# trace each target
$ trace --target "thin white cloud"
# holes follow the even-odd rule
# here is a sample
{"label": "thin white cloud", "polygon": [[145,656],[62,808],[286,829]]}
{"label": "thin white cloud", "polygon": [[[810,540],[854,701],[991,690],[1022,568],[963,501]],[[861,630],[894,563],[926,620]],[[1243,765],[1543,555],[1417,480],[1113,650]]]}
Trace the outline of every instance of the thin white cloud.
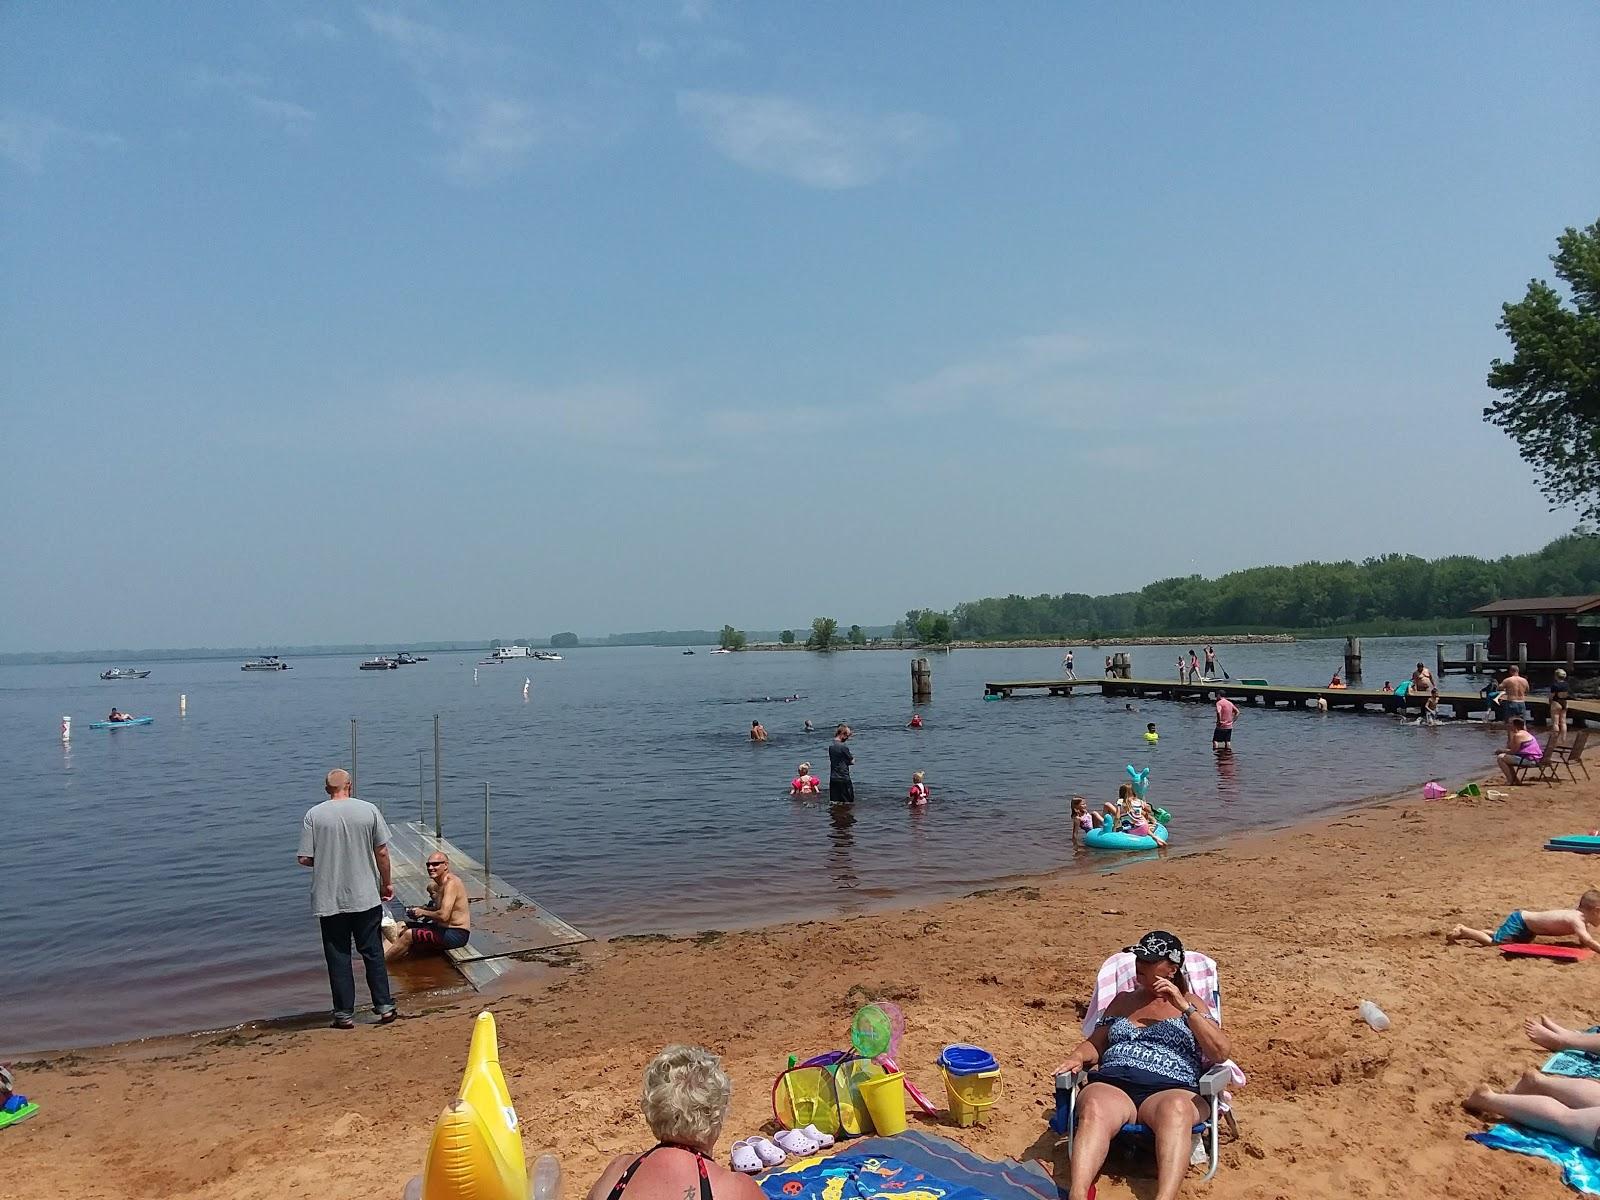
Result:
{"label": "thin white cloud", "polygon": [[516,170],[539,145],[574,132],[579,123],[566,110],[532,99],[523,89],[498,81],[511,57],[503,46],[386,9],[362,8],[362,20],[370,31],[406,69],[428,108],[428,126],[445,147],[436,161],[450,178],[464,184],[482,184]]}
{"label": "thin white cloud", "polygon": [[260,73],[242,70],[218,71],[208,67],[199,67],[189,73],[188,82],[190,90],[197,94],[225,94],[233,97],[257,114],[272,121],[288,133],[303,130],[316,120],[316,114],[304,106],[274,93],[270,80]]}
{"label": "thin white cloud", "polygon": [[780,431],[817,430],[829,428],[849,415],[845,410],[806,405],[780,408],[723,408],[710,411],[705,415],[705,425],[710,435],[735,439],[768,436]]}
{"label": "thin white cloud", "polygon": [[820,189],[845,189],[865,186],[910,165],[949,138],[948,129],[939,122],[918,112],[871,114],[813,106],[785,96],[693,90],[678,93],[677,110],[720,154],[749,169],[782,176]]}
{"label": "thin white cloud", "polygon": [[308,41],[336,41],[342,39],[343,31],[331,21],[315,17],[302,17],[293,21],[290,27],[292,34],[297,38]]}
{"label": "thin white cloud", "polygon": [[74,127],[42,115],[15,110],[0,111],[0,157],[17,167],[32,174],[40,173],[49,159],[57,157],[72,157],[88,151],[118,149],[126,145],[125,139],[117,134]]}
{"label": "thin white cloud", "polygon": [[919,413],[951,411],[1047,390],[1054,391],[1077,369],[1094,357],[1100,348],[1090,340],[1068,331],[1020,337],[985,353],[946,366],[922,378],[895,389],[890,396],[891,406],[901,411]]}

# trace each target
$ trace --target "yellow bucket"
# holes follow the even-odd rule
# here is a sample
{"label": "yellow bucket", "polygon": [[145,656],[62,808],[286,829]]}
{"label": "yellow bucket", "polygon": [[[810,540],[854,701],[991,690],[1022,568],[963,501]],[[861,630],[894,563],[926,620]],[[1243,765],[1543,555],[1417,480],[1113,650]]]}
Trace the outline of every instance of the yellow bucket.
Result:
{"label": "yellow bucket", "polygon": [[892,1072],[881,1077],[859,1081],[857,1087],[867,1108],[875,1132],[880,1135],[892,1135],[904,1132],[907,1128],[907,1121],[903,1072]]}
{"label": "yellow bucket", "polygon": [[956,1075],[941,1067],[946,1089],[950,1116],[955,1125],[963,1127],[986,1122],[989,1109],[998,1101],[1000,1090],[1000,1069],[972,1074]]}

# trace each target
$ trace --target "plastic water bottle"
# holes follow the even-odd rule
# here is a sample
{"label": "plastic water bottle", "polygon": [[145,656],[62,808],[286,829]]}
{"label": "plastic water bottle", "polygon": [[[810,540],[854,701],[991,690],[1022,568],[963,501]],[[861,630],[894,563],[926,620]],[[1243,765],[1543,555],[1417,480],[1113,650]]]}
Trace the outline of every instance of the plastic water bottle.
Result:
{"label": "plastic water bottle", "polygon": [[537,1160],[532,1175],[531,1200],[559,1200],[561,1188],[561,1170],[558,1158],[550,1153],[543,1153]]}
{"label": "plastic water bottle", "polygon": [[1361,1003],[1359,1009],[1360,1015],[1373,1030],[1380,1032],[1387,1030],[1390,1026],[1390,1020],[1374,1001],[1365,998]]}

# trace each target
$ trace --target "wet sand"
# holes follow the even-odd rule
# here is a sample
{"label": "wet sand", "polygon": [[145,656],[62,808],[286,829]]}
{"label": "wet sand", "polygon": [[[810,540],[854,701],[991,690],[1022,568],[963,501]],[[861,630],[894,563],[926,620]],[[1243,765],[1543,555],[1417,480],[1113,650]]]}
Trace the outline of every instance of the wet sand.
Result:
{"label": "wet sand", "polygon": [[[1396,1194],[1536,1198],[1569,1196],[1554,1166],[1465,1142],[1480,1125],[1457,1102],[1481,1078],[1504,1083],[1545,1056],[1522,1036],[1522,1018],[1541,1011],[1579,1028],[1600,1018],[1600,960],[1568,965],[1443,944],[1455,921],[1491,928],[1513,907],[1566,905],[1600,880],[1600,859],[1541,851],[1545,837],[1600,826],[1600,786],[1509,788],[1510,798],[1424,802],[1410,796],[1201,854],[1135,865],[1111,875],[1050,880],[909,910],[686,939],[618,939],[512,982],[502,994],[441,1003],[387,1028],[254,1030],[55,1055],[19,1064],[19,1087],[44,1104],[39,1117],[0,1134],[7,1172],[31,1197],[386,1198],[419,1169],[432,1119],[453,1094],[478,1006],[497,1012],[504,1069],[523,1120],[529,1158],[548,1148],[561,1155],[566,1197],[580,1197],[611,1155],[651,1144],[635,1100],[643,1064],[667,1041],[699,1041],[723,1054],[736,1088],[721,1148],[771,1119],[770,1084],[787,1057],[840,1046],[862,995],[897,999],[908,1016],[902,1060],[930,1096],[943,1095],[931,1062],[946,1041],[978,1041],[1000,1058],[1006,1089],[989,1128],[940,1131],[992,1156],[1052,1157],[1054,1139],[1045,1132],[1051,1068],[1077,1043],[1079,1018],[1099,961],[1149,928],[1167,928],[1219,959],[1234,1056],[1251,1078],[1236,1098],[1242,1134],[1205,1190],[1193,1175],[1184,1195],[1319,1200]],[[1113,1164],[1098,1193],[1107,1200],[1151,1194],[1154,1177]],[[1394,1022],[1388,1033],[1373,1033],[1355,1013],[1364,997],[1376,999]]]}

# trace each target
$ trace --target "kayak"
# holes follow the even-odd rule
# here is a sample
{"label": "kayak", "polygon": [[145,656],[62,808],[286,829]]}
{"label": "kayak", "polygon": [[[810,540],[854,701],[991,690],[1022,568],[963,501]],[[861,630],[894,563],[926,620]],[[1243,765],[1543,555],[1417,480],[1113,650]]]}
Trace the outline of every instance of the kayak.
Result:
{"label": "kayak", "polygon": [[[1098,849],[1125,850],[1142,850],[1159,848],[1155,838],[1117,831],[1107,832],[1098,827],[1084,833],[1084,841],[1087,846]],[[1163,841],[1167,839],[1168,833],[1165,824],[1157,824],[1154,828]]]}
{"label": "kayak", "polygon": [[89,724],[88,729],[116,729],[128,726],[136,726],[147,725],[153,722],[154,718],[149,716],[145,716],[117,722],[105,721],[93,722]]}

